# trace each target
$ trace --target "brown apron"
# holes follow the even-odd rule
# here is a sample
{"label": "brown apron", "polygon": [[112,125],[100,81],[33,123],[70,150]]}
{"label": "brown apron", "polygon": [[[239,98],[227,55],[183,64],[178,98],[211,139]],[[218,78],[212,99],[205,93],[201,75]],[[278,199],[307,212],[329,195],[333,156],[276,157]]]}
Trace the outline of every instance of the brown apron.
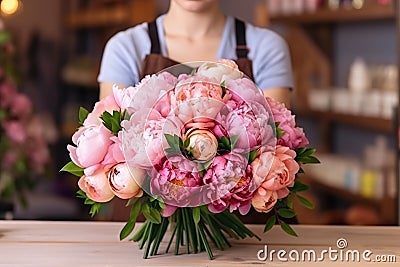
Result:
{"label": "brown apron", "polygon": [[[162,56],[156,22],[152,22],[148,23],[149,34],[151,42],[151,51],[144,59],[142,71],[140,77],[140,81],[144,76],[157,73],[167,68],[181,63]],[[245,23],[235,18],[236,42],[236,52],[237,58],[235,61],[241,71],[251,79],[254,80],[252,69],[252,61],[247,57],[249,51],[246,45],[245,30]],[[252,207],[250,211],[246,216],[242,216],[235,212],[244,223],[265,224],[270,215],[268,214],[256,212]],[[125,207],[125,202],[122,203],[119,199],[114,201],[120,204],[114,205],[112,220],[123,221],[127,221],[129,218],[129,208]],[[137,221],[143,221],[145,217],[140,216]],[[296,219],[287,221],[291,223],[295,223]]]}
{"label": "brown apron", "polygon": [[[140,77],[140,81],[144,76],[151,74],[157,73],[162,70],[177,64],[179,64],[179,62],[173,60],[165,57],[161,55],[161,49],[157,27],[156,22],[155,21],[148,23],[149,36],[151,43],[151,49],[150,54],[146,55],[145,60],[144,58],[143,66]],[[246,75],[253,80],[252,61],[247,57],[248,53],[248,49],[246,45],[245,30],[245,23],[235,18],[236,42],[236,52],[237,58],[235,61],[241,71]]]}

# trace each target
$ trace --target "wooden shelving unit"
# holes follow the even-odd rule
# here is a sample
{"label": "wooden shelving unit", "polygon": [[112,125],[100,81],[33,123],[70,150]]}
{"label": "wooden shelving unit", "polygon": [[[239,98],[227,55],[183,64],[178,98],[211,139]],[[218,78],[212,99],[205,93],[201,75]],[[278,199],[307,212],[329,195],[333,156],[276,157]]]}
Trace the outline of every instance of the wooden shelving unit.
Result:
{"label": "wooden shelving unit", "polygon": [[[296,15],[282,15],[269,17],[270,25],[283,25],[285,30],[287,39],[292,55],[292,60],[297,86],[295,92],[296,100],[294,114],[301,118],[311,120],[317,124],[318,135],[320,144],[317,148],[319,152],[335,152],[333,148],[333,135],[335,127],[339,125],[346,125],[367,131],[385,134],[395,134],[395,126],[392,119],[387,119],[346,114],[329,111],[319,111],[311,110],[307,103],[307,98],[311,88],[326,88],[333,85],[333,81],[334,47],[335,30],[337,25],[343,26],[344,24],[389,21],[395,23],[396,15],[395,5],[381,6],[377,5],[360,9],[341,9],[335,10],[321,9],[315,12]],[[315,177],[307,177],[308,184],[314,189],[327,195],[327,199],[336,199],[355,204],[360,204],[371,207],[377,211],[384,224],[394,224],[396,220],[396,199],[385,195],[381,198],[370,198],[343,188],[330,185]],[[321,84],[314,84],[307,79],[319,79]]]}
{"label": "wooden shelving unit", "polygon": [[67,15],[66,18],[66,25],[70,28],[89,28],[100,27],[123,26],[128,26],[137,24],[148,20],[154,13],[155,8],[154,1],[142,0],[136,0],[126,4],[116,4],[112,6],[102,6],[80,10]]}
{"label": "wooden shelving unit", "polygon": [[360,9],[340,9],[336,10],[322,9],[317,11],[313,13],[306,13],[298,15],[294,15],[286,16],[282,15],[278,16],[274,16],[270,18],[272,23],[300,23],[304,24],[323,23],[335,23],[346,22],[379,20],[390,19],[395,19],[395,13],[394,8],[391,4],[386,6],[368,7]]}
{"label": "wooden shelving unit", "polygon": [[394,132],[394,128],[393,121],[389,119],[386,119],[374,117],[370,117],[355,115],[339,113],[328,111],[299,110],[295,110],[295,114],[301,116],[315,119],[328,121],[352,126],[386,133],[390,133]]}

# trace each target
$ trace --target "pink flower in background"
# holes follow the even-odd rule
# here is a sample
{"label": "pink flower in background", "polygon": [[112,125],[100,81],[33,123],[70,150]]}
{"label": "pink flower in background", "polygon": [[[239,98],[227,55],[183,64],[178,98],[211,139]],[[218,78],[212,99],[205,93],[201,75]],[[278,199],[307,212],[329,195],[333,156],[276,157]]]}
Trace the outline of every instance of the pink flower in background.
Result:
{"label": "pink flower in background", "polygon": [[25,127],[24,122],[14,120],[10,121],[5,121],[1,124],[4,129],[8,138],[12,141],[20,144],[24,142],[27,138],[26,128]]}
{"label": "pink flower in background", "polygon": [[9,83],[5,82],[1,82],[3,83],[0,83],[0,108],[9,108],[14,100],[15,96],[17,95],[17,88],[13,85]]}
{"label": "pink flower in background", "polygon": [[27,95],[19,93],[15,95],[13,100],[11,104],[10,110],[13,115],[19,117],[24,117],[28,115],[32,112],[32,108],[33,108],[31,100],[29,99]]}
{"label": "pink flower in background", "polygon": [[13,166],[17,160],[18,159],[18,155],[15,150],[10,150],[6,152],[3,157],[2,160],[1,164],[2,168],[9,166]]}
{"label": "pink flower in background", "polygon": [[271,109],[275,122],[279,123],[278,127],[284,131],[284,133],[277,141],[278,144],[289,147],[289,148],[293,149],[307,146],[309,143],[302,128],[296,127],[295,116],[291,112],[291,111],[286,108],[285,105],[271,98],[267,98],[267,101]]}
{"label": "pink flower in background", "polygon": [[50,153],[48,149],[47,144],[44,139],[40,138],[37,138],[30,141],[29,148],[27,152],[31,161],[30,164],[31,168],[32,168],[38,171],[36,172],[42,173],[44,172],[44,168],[46,164],[50,161]]}
{"label": "pink flower in background", "polygon": [[[67,148],[70,153],[70,157],[75,164],[85,169],[85,174],[92,174],[96,170],[98,166],[104,159],[109,147],[112,143],[110,138],[114,135],[106,128],[102,125],[98,126],[84,127],[81,128],[73,135],[72,140],[76,147],[74,146],[68,145]],[[88,169],[88,167],[93,167],[95,168]]]}
{"label": "pink flower in background", "polygon": [[92,200],[98,202],[107,202],[111,200],[114,196],[114,194],[111,189],[109,185],[107,175],[103,170],[100,169],[90,175],[85,175],[80,178],[78,182],[78,185],[81,190],[86,193],[87,196]]}
{"label": "pink flower in background", "polygon": [[113,193],[118,197],[122,199],[128,199],[134,197],[139,197],[143,195],[143,192],[141,188],[137,183],[141,184],[146,174],[146,170],[135,168],[136,169],[130,168],[126,163],[122,163],[113,167],[108,174],[108,179],[110,187]]}

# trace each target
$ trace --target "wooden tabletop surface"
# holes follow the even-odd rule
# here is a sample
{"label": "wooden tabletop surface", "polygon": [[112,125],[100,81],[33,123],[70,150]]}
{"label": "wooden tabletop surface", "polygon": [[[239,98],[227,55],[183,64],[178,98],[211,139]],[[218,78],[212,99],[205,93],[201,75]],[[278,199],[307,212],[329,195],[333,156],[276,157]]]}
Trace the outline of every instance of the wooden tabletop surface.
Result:
{"label": "wooden tabletop surface", "polygon": [[[119,233],[124,223],[108,222],[11,221],[0,221],[0,266],[82,266],[86,267],[143,266],[394,266],[399,266],[400,258],[400,227],[323,226],[299,225],[293,226],[300,237],[291,237],[284,233],[279,227],[275,227],[268,233],[262,233],[263,225],[248,225],[251,229],[261,237],[262,241],[251,238],[238,241],[232,241],[234,247],[221,251],[214,249],[215,260],[209,260],[206,253],[185,255],[161,254],[148,259],[142,259],[143,251],[138,249],[137,244],[126,241],[118,241]],[[265,251],[269,257],[265,259]]]}

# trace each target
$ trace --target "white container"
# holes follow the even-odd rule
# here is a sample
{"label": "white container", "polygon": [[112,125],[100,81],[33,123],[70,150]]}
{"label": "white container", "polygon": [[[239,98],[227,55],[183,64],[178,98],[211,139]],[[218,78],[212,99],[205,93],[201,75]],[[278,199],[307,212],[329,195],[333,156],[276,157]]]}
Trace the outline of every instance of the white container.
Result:
{"label": "white container", "polygon": [[362,107],[361,114],[365,116],[377,117],[381,117],[382,101],[382,95],[381,91],[375,90],[364,94],[363,104]]}
{"label": "white container", "polygon": [[350,98],[349,96],[350,92],[346,89],[333,89],[331,93],[332,93],[332,110],[335,112],[339,113],[343,113],[348,114],[350,110],[350,106],[349,108],[350,102]]}
{"label": "white container", "polygon": [[399,101],[398,97],[398,93],[393,91],[384,91],[383,93],[382,91],[381,106],[381,117],[386,119],[390,119],[393,118],[394,112],[394,107],[398,106]]}
{"label": "white container", "polygon": [[353,91],[354,92],[365,92],[369,89],[371,85],[371,81],[368,68],[366,64],[362,58],[356,58],[351,65],[350,68],[348,83],[349,90]]}
{"label": "white container", "polygon": [[319,88],[321,89],[312,89],[309,91],[308,100],[308,104],[311,110],[322,111],[329,111],[331,104],[331,94],[330,90],[326,89],[323,89]]}

